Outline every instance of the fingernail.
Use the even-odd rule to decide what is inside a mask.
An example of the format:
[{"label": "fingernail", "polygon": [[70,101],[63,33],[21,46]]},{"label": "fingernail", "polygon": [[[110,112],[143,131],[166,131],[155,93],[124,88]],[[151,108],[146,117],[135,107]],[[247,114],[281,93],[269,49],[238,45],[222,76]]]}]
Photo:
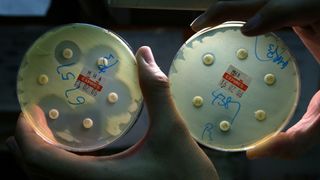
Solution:
[{"label": "fingernail", "polygon": [[204,22],[205,21],[204,14],[202,14],[199,16],[195,19],[194,19],[190,25],[190,28],[191,26],[193,30],[200,30],[202,25]]},{"label": "fingernail", "polygon": [[139,48],[139,50],[138,50],[136,58],[139,60],[137,61],[143,61],[148,64],[151,64],[153,62],[152,57],[152,53],[150,47],[146,46],[142,46],[144,47]]},{"label": "fingernail", "polygon": [[138,53],[136,57],[138,62],[142,62],[141,61],[147,64],[149,63],[142,57],[141,53]]},{"label": "fingernail", "polygon": [[150,59],[146,58],[141,56],[141,59],[148,64],[152,63],[151,62]]},{"label": "fingernail", "polygon": [[148,62],[142,57],[141,52],[138,51],[136,55],[136,59],[138,63],[139,64],[148,64]]},{"label": "fingernail", "polygon": [[247,23],[241,28],[242,32],[246,33],[247,32],[251,31],[257,27],[258,27],[261,22],[261,15],[257,14],[259,15],[255,15],[253,18],[249,19]]}]

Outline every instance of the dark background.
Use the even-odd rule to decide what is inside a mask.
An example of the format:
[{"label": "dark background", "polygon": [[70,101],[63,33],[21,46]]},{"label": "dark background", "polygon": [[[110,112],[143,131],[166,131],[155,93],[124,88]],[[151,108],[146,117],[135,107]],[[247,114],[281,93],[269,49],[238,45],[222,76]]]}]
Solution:
[{"label": "dark background", "polygon": [[[53,27],[64,24],[78,22],[94,24],[114,31],[126,40],[135,52],[141,45],[148,45],[153,49],[156,60],[163,71],[167,73],[174,55],[180,47],[193,33],[188,25],[202,12],[192,11],[158,10],[126,9],[108,8],[103,0],[83,1],[68,1],[56,0],[51,2],[49,9],[44,16],[0,16],[0,81],[1,85],[0,108],[0,156],[2,177],[17,178],[22,178],[26,176],[18,166],[5,145],[5,139],[9,136],[14,134],[15,123],[20,112],[20,108],[16,96],[16,76],[22,57],[32,43],[41,35]],[[225,153],[203,148],[215,164],[222,180],[235,179],[277,179],[281,180],[304,179],[320,179],[320,167],[318,161],[320,157],[320,147],[316,146],[303,155],[294,160],[286,160],[264,159],[251,161],[247,160],[244,153]],[[319,66],[293,32],[288,28],[276,32],[287,44],[297,59],[301,73],[302,87],[300,102],[295,115],[289,126],[298,121],[305,111],[308,102],[320,86],[320,70]],[[148,124],[146,110],[144,109],[136,124],[124,138],[107,148],[108,151],[116,152],[125,149],[137,141],[145,132]]]}]

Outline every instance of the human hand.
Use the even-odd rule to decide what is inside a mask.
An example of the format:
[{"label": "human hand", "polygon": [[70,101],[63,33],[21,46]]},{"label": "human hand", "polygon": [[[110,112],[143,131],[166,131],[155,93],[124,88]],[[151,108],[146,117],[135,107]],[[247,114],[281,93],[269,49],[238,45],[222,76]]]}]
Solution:
[{"label": "human hand", "polygon": [[302,154],[308,150],[312,146],[320,142],[320,89],[313,97],[308,107],[307,111],[299,122],[290,128],[285,132],[280,133],[268,141],[252,149],[247,151],[247,158],[252,159],[266,157],[273,157],[285,159],[292,159]]},{"label": "human hand", "polygon": [[[319,12],[320,5],[319,1],[315,0],[264,0],[256,0],[254,1],[246,0],[244,1],[220,1],[209,7],[207,11],[197,18],[192,24],[192,28],[196,31],[206,27],[218,25],[226,21],[237,20],[248,22],[241,29],[243,34],[250,36],[258,35],[279,29],[280,28],[289,26],[293,28],[296,33],[300,38],[316,59],[320,62],[320,10]],[[320,139],[320,90],[313,97],[305,114],[299,122],[285,132],[280,133],[265,143],[258,146],[251,150],[247,151],[247,157],[251,159],[270,156],[287,159],[293,158],[304,152],[313,145],[319,143]]]},{"label": "human hand", "polygon": [[[150,119],[149,128],[145,136],[136,144],[127,150],[118,154],[107,156],[78,155],[56,147],[45,142],[37,135],[26,121],[22,114],[18,121],[15,137],[8,138],[7,144],[20,164],[30,177],[34,178],[61,179],[110,179],[114,180],[119,179],[140,179],[138,180],[148,179],[218,179],[216,171],[210,160],[194,141],[188,131],[180,116],[177,112],[169,91],[169,86],[168,79],[155,62],[150,48],[146,47],[141,47],[137,53],[138,69],[140,86],[146,103]],[[43,117],[43,112],[38,114]]]},{"label": "human hand", "polygon": [[276,30],[283,27],[292,27],[296,33],[304,43],[320,64],[320,4],[318,0],[263,0],[244,0],[242,1],[237,0],[233,1],[221,1],[214,3],[208,8],[206,12],[199,16],[191,25],[193,30],[198,31],[206,27],[218,25],[226,21],[248,21],[242,28],[242,33],[248,36],[254,36]]}]

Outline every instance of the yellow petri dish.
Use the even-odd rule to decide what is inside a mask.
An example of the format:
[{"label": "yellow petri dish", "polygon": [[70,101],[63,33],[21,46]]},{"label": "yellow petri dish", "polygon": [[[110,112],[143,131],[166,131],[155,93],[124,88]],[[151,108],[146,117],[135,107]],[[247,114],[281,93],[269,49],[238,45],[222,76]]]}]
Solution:
[{"label": "yellow petri dish", "polygon": [[[243,35],[239,29],[243,26],[243,22],[228,22],[216,27],[205,29],[197,33],[188,40],[180,49],[177,53],[170,68],[169,76],[171,92],[178,110],[185,121],[193,137],[201,144],[210,148],[225,151],[244,151],[250,149],[272,137],[284,128],[292,117],[296,108],[300,94],[300,78],[298,68],[295,60],[282,40],[272,33],[254,37],[248,37]],[[203,99],[203,106],[195,108],[189,101],[195,96],[201,96]],[[212,54],[215,58],[215,62],[210,66],[204,65],[202,57],[207,54]],[[262,121],[258,121],[254,115],[257,110],[268,112],[268,117]],[[277,82],[272,84],[265,84],[265,74],[272,74],[277,78]],[[246,55],[244,60],[239,61],[239,49],[246,49]],[[228,131],[221,131],[221,122],[228,125]]]},{"label": "yellow petri dish", "polygon": [[[33,44],[26,53],[19,70],[17,84],[17,89],[19,102],[28,122],[34,129],[38,135],[51,144],[58,146],[67,150],[81,152],[98,150],[117,140],[129,130],[136,120],[141,110],[142,102],[142,97],[139,86],[137,74],[137,65],[132,51],[122,39],[114,33],[99,27],[87,24],[69,24],[54,29],[46,33],[37,40]],[[111,104],[106,101],[109,94],[114,92],[119,96],[119,100]],[[89,128],[83,128],[83,120],[87,118],[91,119],[90,123],[94,125]],[[109,63],[96,63],[100,59],[105,59]],[[42,79],[39,84],[39,77],[47,77]]]}]

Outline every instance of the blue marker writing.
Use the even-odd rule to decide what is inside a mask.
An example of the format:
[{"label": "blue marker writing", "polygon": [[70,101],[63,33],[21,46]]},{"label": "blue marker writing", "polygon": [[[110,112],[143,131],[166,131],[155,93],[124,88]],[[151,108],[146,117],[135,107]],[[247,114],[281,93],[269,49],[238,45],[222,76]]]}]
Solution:
[{"label": "blue marker writing", "polygon": [[106,70],[115,65],[118,63],[118,60],[112,64],[108,65],[100,65],[98,66],[99,70],[99,73],[103,73],[107,71]]},{"label": "blue marker writing", "polygon": [[[72,72],[62,73],[61,70],[62,68],[71,66],[75,64],[76,63],[69,63],[71,64],[66,64],[58,66],[56,69],[57,74],[60,75],[61,75],[61,79],[65,81],[70,80],[74,80],[75,78],[74,72],[73,74]],[[85,103],[86,101],[84,97],[82,96],[77,96],[75,99],[75,101],[70,101],[69,96],[69,95],[71,92],[76,90],[80,88],[80,86],[75,87],[77,88],[73,88],[65,90],[65,97],[67,98],[67,102],[70,104],[75,105],[80,105]]]},{"label": "blue marker writing", "polygon": [[207,123],[206,122],[205,127],[202,134],[202,139],[204,139],[205,135],[208,134],[209,140],[212,141],[213,139],[212,138],[214,125],[211,123]]},{"label": "blue marker writing", "polygon": [[99,71],[99,73],[103,73],[107,71],[106,70],[115,65],[119,62],[112,54],[108,54],[110,55],[103,57],[105,58],[109,61],[114,60],[116,61],[114,62],[113,63],[109,65],[110,64],[106,65],[98,65]]},{"label": "blue marker writing", "polygon": [[256,37],[255,46],[255,54],[256,58],[260,61],[272,61],[272,62],[277,64],[281,66],[279,67],[282,69],[284,69],[288,66],[289,62],[288,60],[284,60],[284,57],[281,55],[285,52],[283,51],[279,53],[279,49],[278,45],[273,44],[269,44],[267,50],[266,55],[267,59],[262,59],[264,58],[259,57],[257,50],[258,42],[258,37]]},{"label": "blue marker writing", "polygon": [[[229,105],[235,105],[237,106],[236,110],[237,109],[235,114],[231,120],[231,125],[235,119],[240,111],[241,105],[238,101],[234,101],[231,96],[227,96],[222,92],[224,91],[220,91],[221,89],[219,89],[212,92],[212,96],[213,98],[211,104],[213,105],[215,104],[222,107],[227,110],[229,110]],[[219,94],[219,90],[220,92]]]},{"label": "blue marker writing", "polygon": [[62,68],[71,66],[75,64],[76,63],[72,63],[68,64],[64,64],[57,67],[56,70],[58,74],[62,74],[61,73],[60,69]]}]

